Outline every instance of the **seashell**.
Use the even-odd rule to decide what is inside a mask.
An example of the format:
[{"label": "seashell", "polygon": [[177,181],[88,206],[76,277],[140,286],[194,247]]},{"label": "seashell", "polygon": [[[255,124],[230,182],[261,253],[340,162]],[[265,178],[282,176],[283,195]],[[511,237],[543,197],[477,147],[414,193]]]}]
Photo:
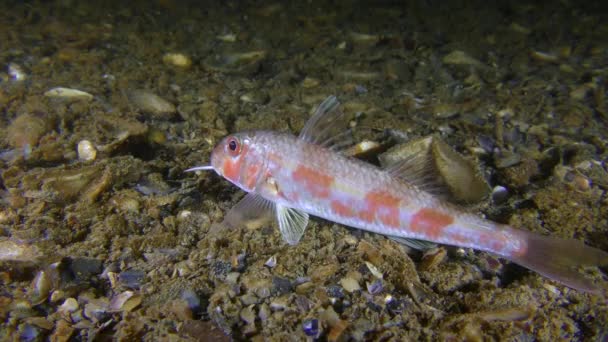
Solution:
[{"label": "seashell", "polygon": [[157,95],[148,91],[144,90],[132,90],[127,93],[128,98],[131,103],[140,110],[145,113],[157,116],[163,116],[169,114],[176,114],[176,108],[173,104]]},{"label": "seashell", "polygon": [[187,55],[179,53],[167,53],[162,57],[163,62],[167,65],[176,67],[182,69],[189,69],[192,65],[192,60]]},{"label": "seashell", "polygon": [[215,71],[232,74],[242,74],[255,73],[259,68],[260,64],[267,56],[267,52],[264,50],[254,50],[256,51],[234,53],[230,53],[213,56],[205,60],[204,65],[209,69]]},{"label": "seashell", "polygon": [[107,298],[99,298],[95,299],[91,299],[84,307],[83,315],[93,322],[98,322],[104,319],[108,312],[108,302]]},{"label": "seashell", "polygon": [[88,140],[82,140],[78,143],[77,148],[78,158],[84,161],[88,161],[95,160],[96,158],[97,151],[94,145]]},{"label": "seashell", "polygon": [[424,177],[423,181],[428,182],[426,178],[432,179],[437,177],[440,183],[435,185],[442,185],[456,200],[471,203],[477,202],[486,197],[490,193],[490,188],[485,180],[481,175],[476,165],[471,161],[465,158],[436,136],[429,136],[395,146],[379,156],[380,164],[385,167],[393,164],[407,158],[417,157],[412,159],[412,163],[416,163],[412,168],[432,175]]},{"label": "seashell", "polygon": [[129,312],[131,311],[141,304],[142,300],[142,296],[131,291],[125,291],[112,297],[108,306],[108,310],[114,312],[124,311]]},{"label": "seashell", "polygon": [[378,268],[371,263],[367,261],[365,261],[365,263],[367,267],[374,276],[375,277],[379,279],[383,279],[383,273],[378,270]]},{"label": "seashell", "polygon": [[93,95],[89,93],[76,89],[61,87],[56,87],[51,89],[43,94],[47,97],[60,99],[73,100],[82,100],[89,101],[93,99]]},{"label": "seashell", "polygon": [[557,55],[545,52],[537,51],[532,51],[530,54],[531,57],[536,60],[541,62],[552,63],[557,63],[559,62],[559,58]]},{"label": "seashell", "polygon": [[379,294],[383,289],[383,285],[381,280],[380,279],[376,279],[376,280],[370,283],[371,282],[367,282],[366,285],[367,289],[369,294],[374,295]]},{"label": "seashell", "polygon": [[31,296],[31,301],[32,305],[37,305],[42,303],[46,301],[53,287],[50,275],[45,271],[39,271],[36,276],[32,282],[31,289],[32,287]]},{"label": "seashell", "polygon": [[444,247],[441,247],[427,250],[422,257],[422,261],[419,267],[420,271],[428,271],[440,264],[446,259],[447,255],[447,251]]},{"label": "seashell", "polygon": [[63,304],[59,307],[58,311],[60,312],[67,313],[72,313],[79,309],[79,305],[77,300],[74,298],[69,297],[65,300]]},{"label": "seashell", "polygon": [[488,195],[490,191],[490,187],[480,173],[476,165],[472,162],[461,155],[440,139],[434,137],[431,147],[435,165],[452,194],[457,199],[466,202],[472,203],[480,201]]},{"label": "seashell", "polygon": [[455,50],[450,53],[444,56],[442,60],[444,64],[457,65],[484,66],[481,62],[465,53],[464,51],[459,50]]}]

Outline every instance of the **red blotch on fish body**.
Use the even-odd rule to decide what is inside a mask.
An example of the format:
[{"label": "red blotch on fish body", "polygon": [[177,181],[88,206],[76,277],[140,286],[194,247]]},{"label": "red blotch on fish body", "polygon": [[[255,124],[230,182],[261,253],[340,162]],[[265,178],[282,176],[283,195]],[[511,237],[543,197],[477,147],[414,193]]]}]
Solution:
[{"label": "red blotch on fish body", "polygon": [[403,200],[390,194],[385,191],[372,191],[365,196],[365,203],[366,213],[361,218],[369,222],[375,218],[385,225],[397,229],[400,225],[399,210]]},{"label": "red blotch on fish body", "polygon": [[337,200],[333,200],[332,202],[331,200],[331,207],[334,212],[338,215],[344,217],[350,217],[354,216],[354,211],[353,209],[342,202]]},{"label": "red blotch on fish body", "polygon": [[442,232],[444,227],[448,226],[454,222],[454,217],[431,208],[423,208],[413,215],[411,222],[411,229],[416,232],[426,235],[432,240],[436,240],[442,236]]},{"label": "red blotch on fish body", "polygon": [[234,160],[230,158],[226,158],[223,163],[222,168],[222,173],[224,177],[234,182],[238,182],[241,160],[239,159]]},{"label": "red blotch on fish body", "polygon": [[313,195],[323,199],[329,197],[332,184],[333,184],[334,178],[324,173],[305,166],[300,165],[296,169],[292,174],[293,180],[301,184]]}]

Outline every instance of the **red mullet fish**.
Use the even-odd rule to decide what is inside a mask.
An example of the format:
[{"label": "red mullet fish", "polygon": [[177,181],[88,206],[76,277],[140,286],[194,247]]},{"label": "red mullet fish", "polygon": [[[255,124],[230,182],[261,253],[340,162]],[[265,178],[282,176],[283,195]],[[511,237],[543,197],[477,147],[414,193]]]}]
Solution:
[{"label": "red mullet fish", "polygon": [[231,134],[218,143],[211,155],[211,165],[192,168],[186,171],[213,170],[248,193],[226,216],[225,221],[231,225],[241,224],[245,219],[258,217],[266,213],[274,213],[284,241],[292,245],[298,243],[309,221],[309,214],[352,227],[393,237],[424,240],[490,252],[516,263],[575,289],[600,295],[604,290],[577,271],[579,266],[596,266],[608,264],[608,253],[588,246],[577,240],[548,237],[493,222],[467,212],[457,206],[444,201],[424,190],[424,185],[417,181],[417,158],[409,158],[383,169],[356,159],[350,158],[341,153],[345,147],[344,130],[345,117],[335,96],[329,96],[319,107],[298,136],[271,131],[253,131]]}]

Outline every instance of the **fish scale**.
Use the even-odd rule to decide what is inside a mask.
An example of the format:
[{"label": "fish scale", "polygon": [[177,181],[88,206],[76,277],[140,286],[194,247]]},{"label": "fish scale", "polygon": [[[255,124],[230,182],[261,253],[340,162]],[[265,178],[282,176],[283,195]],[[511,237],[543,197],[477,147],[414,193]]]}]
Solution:
[{"label": "fish scale", "polygon": [[491,252],[578,290],[601,295],[606,293],[606,284],[597,285],[577,271],[580,266],[596,266],[608,264],[608,253],[588,246],[577,240],[548,237],[490,221],[434,196],[417,185],[422,183],[416,177],[420,170],[418,158],[410,158],[384,169],[345,156],[339,148],[346,146],[348,117],[340,110],[337,99],[331,96],[321,103],[298,137],[285,133],[270,131],[253,131],[231,134],[218,143],[211,154],[211,165],[191,168],[187,171],[212,170],[249,193],[227,213],[222,226],[236,226],[274,214],[284,240],[290,244],[298,244],[309,221],[309,214],[352,227],[394,237],[419,239]]}]

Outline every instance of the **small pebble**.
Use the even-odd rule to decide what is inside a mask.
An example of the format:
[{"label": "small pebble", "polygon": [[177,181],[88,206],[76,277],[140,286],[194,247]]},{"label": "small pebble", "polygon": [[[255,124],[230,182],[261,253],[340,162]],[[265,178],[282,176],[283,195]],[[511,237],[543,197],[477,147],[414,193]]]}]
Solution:
[{"label": "small pebble", "polygon": [[96,158],[97,151],[94,145],[88,140],[81,140],[78,144],[77,148],[78,156],[79,159],[84,161],[88,161],[95,160]]},{"label": "small pebble", "polygon": [[318,336],[319,332],[319,323],[317,319],[310,318],[303,321],[302,326],[304,332],[307,336],[314,337]]},{"label": "small pebble", "polygon": [[192,65],[192,60],[187,55],[179,53],[166,53],[163,57],[163,62],[167,65],[172,66],[183,69],[187,69],[191,67]]}]

